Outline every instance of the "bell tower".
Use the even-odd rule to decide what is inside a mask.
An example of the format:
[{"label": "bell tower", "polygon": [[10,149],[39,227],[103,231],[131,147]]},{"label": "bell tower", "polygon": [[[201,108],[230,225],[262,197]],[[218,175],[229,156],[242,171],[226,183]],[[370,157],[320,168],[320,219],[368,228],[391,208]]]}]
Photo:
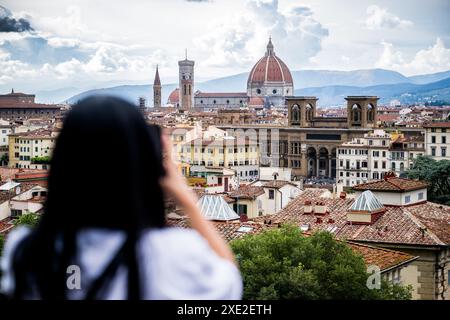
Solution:
[{"label": "bell tower", "polygon": [[158,69],[158,65],[156,68],[156,72],[153,87],[153,94],[154,108],[160,108],[161,106],[161,84]]},{"label": "bell tower", "polygon": [[180,99],[180,107],[185,110],[192,108],[194,104],[194,98],[193,100],[194,92],[194,67],[195,61],[187,59],[187,49],[186,52],[185,59],[178,62],[179,68],[179,77]]}]

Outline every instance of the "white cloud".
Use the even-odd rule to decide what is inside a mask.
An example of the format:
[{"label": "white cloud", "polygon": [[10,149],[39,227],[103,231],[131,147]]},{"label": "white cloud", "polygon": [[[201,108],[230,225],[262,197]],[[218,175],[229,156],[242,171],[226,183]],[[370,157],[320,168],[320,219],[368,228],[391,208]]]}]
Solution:
[{"label": "white cloud", "polygon": [[367,28],[372,30],[389,29],[405,28],[413,25],[413,22],[408,20],[403,20],[397,16],[387,11],[387,9],[378,7],[377,5],[370,5],[366,11],[368,15],[365,21],[365,24]]},{"label": "white cloud", "polygon": [[15,79],[20,78],[24,78],[36,75],[36,72],[31,66],[26,63],[16,60],[10,59],[10,54],[0,49],[0,71],[1,69],[0,78],[0,84],[5,84]]},{"label": "white cloud", "polygon": [[320,51],[322,39],[328,35],[328,30],[321,25],[314,17],[310,8],[302,6],[294,6],[283,12],[279,10],[278,0],[263,1],[257,0],[252,0],[247,3],[246,10],[241,12],[232,20],[209,26],[207,33],[194,39],[194,43],[202,50],[208,53],[206,60],[201,62],[206,66],[223,67],[245,67],[250,68],[263,54],[270,34],[272,37],[276,52],[288,65],[291,69],[301,66]]},{"label": "white cloud", "polygon": [[441,38],[437,38],[435,44],[425,49],[419,50],[409,62],[405,60],[401,51],[395,49],[392,43],[382,42],[383,47],[383,51],[379,59],[376,63],[377,67],[392,69],[409,75],[414,74],[424,74],[450,70],[450,49],[446,48],[444,43]]}]

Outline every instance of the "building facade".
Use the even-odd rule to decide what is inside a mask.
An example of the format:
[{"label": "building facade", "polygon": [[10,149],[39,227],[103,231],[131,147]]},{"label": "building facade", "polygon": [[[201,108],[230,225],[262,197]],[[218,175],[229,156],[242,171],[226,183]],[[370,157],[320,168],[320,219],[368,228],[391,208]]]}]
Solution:
[{"label": "building facade", "polygon": [[48,169],[48,161],[36,161],[36,158],[40,158],[49,159],[52,154],[57,135],[57,132],[47,128],[26,132],[13,134],[9,135],[9,167],[13,168]]},{"label": "building facade", "polygon": [[259,172],[259,155],[257,143],[249,140],[241,141],[237,140],[233,137],[224,136],[226,137],[218,137],[202,138],[196,139],[181,145],[180,156],[180,161],[185,162],[191,165],[190,170],[192,176],[197,172],[205,172],[205,168],[211,167],[226,168],[233,169],[241,180],[257,180]]},{"label": "building facade", "polygon": [[12,91],[8,94],[0,95],[0,118],[11,120],[23,120],[31,118],[52,118],[61,114],[62,110],[62,106],[49,104],[43,104],[35,103],[35,95],[21,93]]},{"label": "building facade", "polygon": [[411,167],[414,159],[421,155],[423,155],[425,151],[422,137],[405,137],[399,133],[391,134],[379,129],[366,134],[360,138],[354,138],[350,141],[343,144],[337,148],[337,180],[341,182],[345,186],[352,186],[374,180],[384,179],[385,174],[392,171],[399,175],[403,173]]},{"label": "building facade", "polygon": [[450,120],[445,121],[440,121],[430,122],[423,125],[425,132],[425,143],[426,155],[430,156],[436,160],[444,160],[442,159],[450,160]]}]

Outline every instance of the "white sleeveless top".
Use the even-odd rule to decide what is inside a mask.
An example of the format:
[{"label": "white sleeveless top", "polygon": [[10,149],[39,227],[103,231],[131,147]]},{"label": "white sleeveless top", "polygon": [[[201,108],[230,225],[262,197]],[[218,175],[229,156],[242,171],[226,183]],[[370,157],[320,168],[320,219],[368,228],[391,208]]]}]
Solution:
[{"label": "white sleeveless top", "polygon": [[[175,299],[184,300],[207,299],[241,299],[243,287],[240,272],[234,264],[218,256],[210,247],[204,238],[199,235],[197,231],[191,229],[169,228],[151,229],[145,232],[139,241],[138,259],[141,285],[142,299]],[[92,281],[102,274],[104,270],[124,243],[125,237],[124,232],[95,229],[87,229],[78,233],[77,240],[81,284],[79,289],[68,290],[67,294],[69,299],[83,299]],[[18,227],[10,233],[5,245],[0,266],[3,273],[1,280],[1,291],[7,295],[12,295],[14,288],[14,275],[11,266],[11,262],[14,250],[20,242],[30,231],[27,227]],[[127,298],[127,271],[125,267],[119,267],[104,296],[98,298],[108,300],[121,300]],[[31,295],[30,299],[35,299],[40,297]],[[75,273],[71,271],[67,277]]]}]

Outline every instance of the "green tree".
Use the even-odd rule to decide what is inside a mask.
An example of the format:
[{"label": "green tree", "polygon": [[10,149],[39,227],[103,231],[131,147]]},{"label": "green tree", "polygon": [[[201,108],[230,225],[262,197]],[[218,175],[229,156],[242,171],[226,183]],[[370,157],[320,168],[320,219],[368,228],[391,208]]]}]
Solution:
[{"label": "green tree", "polygon": [[51,159],[49,156],[45,156],[41,157],[34,157],[31,159],[31,163],[34,164],[49,164]]},{"label": "green tree", "polygon": [[39,221],[40,215],[36,213],[25,213],[20,216],[14,221],[14,225],[17,226],[22,225],[30,227],[35,227]]},{"label": "green tree", "polygon": [[433,202],[450,205],[450,160],[441,160],[437,161],[429,156],[419,156],[414,160],[413,165],[406,173],[408,178],[427,181],[430,185],[428,189],[428,200]]},{"label": "green tree", "polygon": [[366,271],[366,267],[362,256],[355,253],[344,242],[335,240],[329,232],[318,232],[309,237],[304,237],[296,226],[286,225],[276,229],[268,230],[256,235],[250,235],[238,240],[232,241],[231,245],[239,262],[244,282],[244,299],[411,299],[410,288],[405,288],[395,284],[383,282],[380,290],[370,290],[366,284],[369,275]]}]

